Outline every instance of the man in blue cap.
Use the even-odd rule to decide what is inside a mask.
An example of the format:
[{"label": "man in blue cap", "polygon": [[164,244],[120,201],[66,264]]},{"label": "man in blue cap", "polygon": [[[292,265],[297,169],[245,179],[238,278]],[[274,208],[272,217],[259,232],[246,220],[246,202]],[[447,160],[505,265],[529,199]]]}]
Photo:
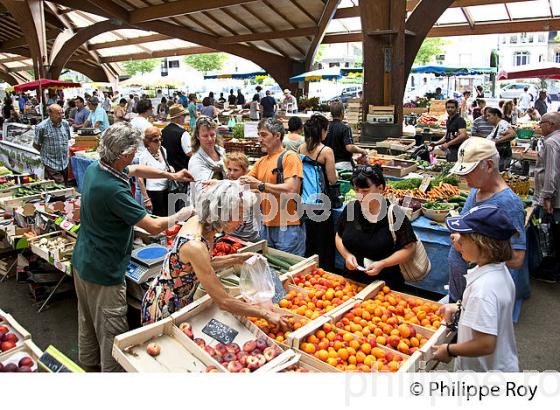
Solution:
[{"label": "man in blue cap", "polygon": [[517,231],[506,212],[495,205],[481,205],[471,209],[462,216],[447,218],[446,223],[450,231],[457,235],[455,245],[464,260],[477,266],[466,273],[466,286],[462,299],[462,304],[448,304],[443,306],[438,313],[443,314],[446,323],[453,322],[453,317],[459,310],[458,334],[457,343],[433,346],[435,358],[448,363],[454,356],[456,359],[454,365],[455,371],[469,371],[486,372],[491,371],[518,372],[519,368],[512,317],[515,301],[515,286],[506,264],[512,257],[512,247],[510,239]]}]

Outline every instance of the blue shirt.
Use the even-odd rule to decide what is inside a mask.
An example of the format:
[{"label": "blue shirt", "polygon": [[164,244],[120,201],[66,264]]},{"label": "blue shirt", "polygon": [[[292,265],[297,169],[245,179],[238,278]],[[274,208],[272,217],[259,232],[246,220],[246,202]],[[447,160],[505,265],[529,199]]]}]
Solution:
[{"label": "blue shirt", "polygon": [[40,152],[42,164],[57,171],[65,170],[68,166],[68,154],[69,144],[68,142],[71,137],[70,127],[67,121],[63,120],[57,125],[53,124],[49,117],[37,125],[35,129],[34,144],[41,145]]},{"label": "blue shirt", "polygon": [[179,103],[184,107],[186,108],[188,104],[188,100],[187,96],[183,95],[179,98]]},{"label": "blue shirt", "polygon": [[[477,202],[476,199],[477,189],[472,189],[466,201],[461,213],[463,215],[469,210],[475,206],[486,204],[490,204],[495,205],[505,210],[519,234],[512,237],[511,244],[513,250],[526,250],[525,212],[523,204],[519,197],[509,188],[495,194],[491,197],[483,201]],[[459,253],[452,245],[448,256],[449,268],[449,294],[450,302],[454,302],[462,298],[466,285],[466,280],[464,276],[467,272],[468,266]],[[517,270],[509,269],[513,277],[518,294],[520,290],[518,281],[516,280],[519,274]]]},{"label": "blue shirt", "polygon": [[74,122],[77,125],[82,125],[88,118],[90,113],[88,109],[84,107],[81,107],[83,108],[77,110],[75,115]]},{"label": "blue shirt", "polygon": [[109,126],[109,122],[107,114],[103,108],[99,105],[98,105],[95,110],[94,112],[90,112],[88,119],[89,122],[91,127],[94,127],[96,122],[100,121],[100,125],[99,128],[101,132],[105,131]]}]

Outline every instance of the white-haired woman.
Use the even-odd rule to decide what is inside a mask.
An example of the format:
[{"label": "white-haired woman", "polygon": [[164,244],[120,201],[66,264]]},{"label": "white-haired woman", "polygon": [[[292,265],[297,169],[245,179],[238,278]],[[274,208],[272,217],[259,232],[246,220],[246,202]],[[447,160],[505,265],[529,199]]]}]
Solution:
[{"label": "white-haired woman", "polygon": [[122,370],[112,356],[113,337],[128,331],[125,274],[131,256],[134,226],[140,227],[154,235],[160,233],[177,222],[189,218],[193,213],[192,208],[184,208],[173,216],[153,218],[133,199],[129,178],[133,176],[148,178],[163,178],[187,182],[192,178],[185,170],[177,173],[171,173],[147,166],[135,165],[129,166],[133,160],[137,149],[142,140],[140,131],[124,122],[119,122],[106,130],[98,149],[100,160],[98,164],[93,164],[86,170],[82,187],[80,233],[72,256],[73,274],[78,301],[78,342],[80,363],[86,370],[117,371]]},{"label": "white-haired woman", "polygon": [[251,253],[236,254],[211,258],[213,243],[216,232],[232,233],[243,221],[243,211],[250,208],[256,199],[252,193],[243,189],[236,181],[217,181],[200,192],[196,199],[196,214],[185,223],[179,232],[164,262],[161,273],[153,281],[144,297],[142,308],[142,323],[147,324],[155,322],[164,318],[192,302],[197,287],[200,283],[213,300],[222,309],[237,315],[262,317],[270,322],[285,328],[289,317],[244,302],[228,295],[215,273],[215,269],[222,269],[242,263],[250,257]]}]

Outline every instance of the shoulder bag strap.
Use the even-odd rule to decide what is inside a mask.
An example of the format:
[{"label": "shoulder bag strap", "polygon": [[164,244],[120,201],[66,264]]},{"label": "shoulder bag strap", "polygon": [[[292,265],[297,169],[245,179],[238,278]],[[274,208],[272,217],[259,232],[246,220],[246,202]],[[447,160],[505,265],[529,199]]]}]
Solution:
[{"label": "shoulder bag strap", "polygon": [[284,182],[283,167],[283,159],[287,152],[287,150],[284,150],[280,155],[278,158],[277,162],[277,166],[275,170],[273,170],[273,173],[276,173],[277,180],[277,184],[280,184]]},{"label": "shoulder bag strap", "polygon": [[394,216],[393,212],[394,208],[395,205],[391,204],[388,209],[388,213],[387,216],[389,224],[389,229],[391,233],[394,242],[396,245],[396,234],[394,228]]},{"label": "shoulder bag strap", "polygon": [[160,152],[161,154],[168,171],[169,172],[171,172],[171,169],[167,160],[166,156],[164,152],[163,147],[160,147]]}]

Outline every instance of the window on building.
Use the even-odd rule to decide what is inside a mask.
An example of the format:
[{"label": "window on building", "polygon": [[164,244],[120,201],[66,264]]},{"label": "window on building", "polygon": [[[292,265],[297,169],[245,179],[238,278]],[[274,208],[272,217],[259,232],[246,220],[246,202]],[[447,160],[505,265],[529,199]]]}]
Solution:
[{"label": "window on building", "polygon": [[442,65],[440,64],[444,64],[445,60],[445,55],[443,54],[439,54],[441,55],[436,55],[435,60],[436,58],[436,63]]},{"label": "window on building", "polygon": [[529,34],[528,37],[528,41],[529,43],[533,43],[534,41],[534,36],[533,34]]},{"label": "window on building", "polygon": [[515,52],[513,55],[513,65],[516,66],[528,65],[530,61],[530,53],[526,51],[521,51],[519,52]]},{"label": "window on building", "polygon": [[518,40],[518,39],[517,35],[514,35],[510,36],[510,43],[513,44],[517,44]]},{"label": "window on building", "polygon": [[555,60],[554,58],[555,63],[560,63],[560,51],[556,51],[555,54]]},{"label": "window on building", "polygon": [[527,43],[528,37],[527,33],[521,33],[520,36],[520,42],[523,43]]},{"label": "window on building", "polygon": [[168,62],[169,68],[178,68],[180,67],[180,63],[179,60],[171,60],[169,61]]},{"label": "window on building", "polygon": [[546,37],[544,33],[539,33],[538,36],[538,40],[536,40],[540,43],[542,43],[546,42]]}]

